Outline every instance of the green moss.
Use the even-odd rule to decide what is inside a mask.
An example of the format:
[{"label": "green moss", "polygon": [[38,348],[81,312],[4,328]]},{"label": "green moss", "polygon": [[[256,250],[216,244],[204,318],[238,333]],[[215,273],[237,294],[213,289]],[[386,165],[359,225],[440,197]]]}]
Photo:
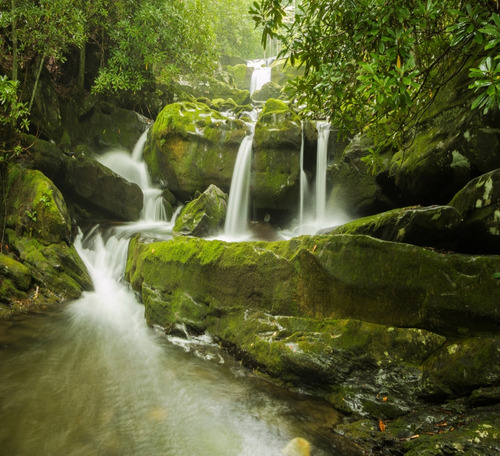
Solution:
[{"label": "green moss", "polygon": [[28,268],[12,258],[6,255],[0,253],[0,273],[4,278],[12,280],[15,287],[19,289],[24,291],[28,290],[31,284],[31,272]]}]

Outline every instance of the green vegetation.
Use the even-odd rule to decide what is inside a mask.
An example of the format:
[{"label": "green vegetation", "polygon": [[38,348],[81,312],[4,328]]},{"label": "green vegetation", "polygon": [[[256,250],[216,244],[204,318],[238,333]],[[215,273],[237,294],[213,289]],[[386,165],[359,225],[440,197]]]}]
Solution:
[{"label": "green vegetation", "polygon": [[262,56],[258,33],[249,17],[250,0],[235,2],[231,0],[147,0],[140,2],[113,0],[0,0],[0,160],[13,158],[21,152],[16,146],[19,129],[28,129],[30,116],[43,78],[51,78],[60,94],[69,94],[85,90],[97,94],[130,96],[140,92],[159,95],[170,87],[181,75],[198,74],[212,75],[222,60],[255,58]]},{"label": "green vegetation", "polygon": [[500,18],[498,14],[499,4],[497,0],[464,1],[460,0],[397,0],[389,2],[382,0],[306,0],[298,1],[263,0],[255,2],[251,12],[257,24],[263,27],[262,44],[266,44],[269,38],[278,39],[283,45],[281,53],[291,65],[299,64],[305,68],[305,77],[296,79],[290,86],[290,97],[303,107],[303,114],[330,119],[345,135],[367,130],[375,145],[368,160],[376,167],[378,150],[386,146],[403,147],[411,142],[412,137],[409,133],[435,99],[441,88],[456,75],[464,70],[469,72],[470,80],[467,85],[477,93],[471,107],[487,111],[500,106]]}]

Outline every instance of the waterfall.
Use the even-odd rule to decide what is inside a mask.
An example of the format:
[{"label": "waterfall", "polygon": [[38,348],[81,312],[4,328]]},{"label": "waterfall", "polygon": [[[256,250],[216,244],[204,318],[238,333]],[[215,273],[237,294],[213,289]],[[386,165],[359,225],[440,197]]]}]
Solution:
[{"label": "waterfall", "polygon": [[256,91],[262,88],[263,85],[271,81],[271,75],[272,69],[268,66],[270,62],[268,59],[261,59],[259,60],[249,61],[246,66],[253,68],[250,89],[250,94],[252,94]]},{"label": "waterfall", "polygon": [[153,186],[147,168],[146,164],[143,160],[143,151],[147,138],[148,130],[145,130],[134,147],[132,154],[125,150],[112,150],[99,157],[98,161],[109,168],[117,174],[132,182],[137,184],[142,190],[144,199],[143,206],[139,220],[133,224],[126,224],[116,228],[115,231],[122,231],[124,235],[129,235],[134,231],[153,231],[158,235],[170,235],[178,210],[169,223],[162,194],[162,190]]},{"label": "waterfall", "polygon": [[318,226],[326,222],[326,181],[328,158],[328,143],[330,132],[330,123],[321,121],[317,125],[318,134],[317,153],[316,180],[315,188],[316,200],[316,222]]},{"label": "waterfall", "polygon": [[230,188],[228,205],[224,230],[224,236],[233,239],[237,239],[245,236],[247,232],[247,228],[249,208],[249,197],[250,181],[254,124],[250,124],[251,133],[244,138],[239,148],[234,168]]},{"label": "waterfall", "polygon": [[305,145],[304,130],[304,126],[302,122],[301,126],[302,132],[302,136],[300,154],[300,190],[299,213],[299,228],[301,232],[306,219],[306,206],[309,196],[309,185],[308,181],[307,176],[304,169],[304,149]]}]

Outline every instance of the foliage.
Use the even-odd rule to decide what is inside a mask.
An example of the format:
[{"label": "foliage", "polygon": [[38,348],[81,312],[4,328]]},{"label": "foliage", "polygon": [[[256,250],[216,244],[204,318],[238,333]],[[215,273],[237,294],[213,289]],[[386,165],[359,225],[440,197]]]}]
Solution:
[{"label": "foliage", "polygon": [[[262,0],[254,3],[251,12],[256,23],[263,27],[263,45],[267,37],[277,37],[283,44],[282,54],[292,63],[305,66],[305,76],[294,81],[290,88],[290,95],[303,109],[303,114],[328,118],[347,135],[367,129],[374,142],[374,152],[385,146],[401,147],[409,137],[406,133],[412,128],[435,98],[440,88],[463,68],[474,64],[474,57],[479,53],[482,59],[477,69],[471,70],[472,88],[481,91],[473,106],[488,109],[499,103],[499,67],[497,63],[500,32],[496,1],[486,0],[471,1],[455,0],[396,0],[389,2],[382,0],[304,0],[296,7],[292,19],[285,15],[291,1]],[[370,158],[377,163],[377,155]]]},{"label": "foliage", "polygon": [[[5,142],[9,140],[14,133],[19,132],[23,129],[27,130],[29,125],[27,104],[18,101],[18,88],[19,82],[10,80],[7,76],[0,76],[0,129],[5,133],[0,135],[0,140],[4,145],[0,150],[0,162],[4,161],[8,157],[5,148]],[[14,146],[11,154],[15,156],[20,154],[21,150],[20,146]]]}]

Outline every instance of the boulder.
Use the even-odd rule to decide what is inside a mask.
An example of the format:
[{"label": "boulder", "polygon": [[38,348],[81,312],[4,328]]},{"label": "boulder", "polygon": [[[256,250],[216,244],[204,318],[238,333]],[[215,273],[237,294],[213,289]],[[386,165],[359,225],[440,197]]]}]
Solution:
[{"label": "boulder", "polygon": [[[365,235],[323,235],[309,237],[305,236],[282,242],[266,242],[230,243],[182,237],[176,238],[172,241],[150,245],[132,241],[127,275],[135,289],[154,290],[152,296],[164,295],[163,309],[187,293],[203,312],[228,307],[254,308],[278,315],[299,316],[313,318],[353,318],[372,323],[406,327],[416,327],[444,334],[461,334],[467,332],[495,330],[500,321],[500,312],[496,304],[500,298],[500,283],[496,277],[500,267],[500,257],[447,254],[408,244],[383,241]],[[147,317],[158,310],[155,304],[150,306],[147,295],[144,299]],[[175,322],[159,318],[150,321],[166,327]]]},{"label": "boulder", "polygon": [[115,220],[130,221],[138,219],[143,205],[143,195],[139,186],[128,181],[97,161],[90,158],[91,152],[87,150],[81,153],[83,146],[78,148],[78,153],[71,156],[66,155],[59,147],[49,142],[25,135],[24,140],[25,144],[30,144],[33,151],[33,166],[41,171],[51,179],[62,191],[75,216],[81,221],[102,221]]},{"label": "boulder", "polygon": [[464,219],[464,227],[461,232],[460,241],[460,250],[465,252],[499,254],[500,252],[500,168],[473,179],[464,188],[457,193],[449,204],[457,209],[462,215]]},{"label": "boulder", "polygon": [[454,207],[446,206],[438,206],[422,207],[418,206],[396,209],[371,216],[367,216],[326,231],[331,234],[364,234],[388,241],[409,243],[415,245],[456,250],[459,230],[462,226],[462,216]]},{"label": "boulder", "polygon": [[210,184],[214,184],[225,192],[229,191],[234,165],[240,144],[249,131],[244,121],[230,119],[201,103],[182,102],[168,105],[162,110],[153,126],[144,150],[144,158],[154,179],[163,182],[181,201],[188,201],[198,192],[204,191]]},{"label": "boulder", "polygon": [[241,63],[236,65],[227,65],[223,67],[224,71],[231,75],[234,84],[238,89],[243,90],[247,90],[250,88],[251,80],[253,69],[247,65]]},{"label": "boulder", "polygon": [[173,229],[174,235],[186,235],[202,237],[214,236],[223,230],[227,206],[228,195],[214,185],[210,185],[208,189],[197,198],[186,205],[177,219]]},{"label": "boulder", "polygon": [[182,91],[189,96],[194,98],[203,97],[210,99],[210,100],[219,98],[226,99],[231,98],[239,105],[247,104],[250,100],[250,94],[248,87],[244,89],[237,88],[228,81],[221,80],[214,77],[205,76],[199,80],[195,78],[183,79],[181,86]]},{"label": "boulder", "polygon": [[263,85],[261,89],[255,91],[251,96],[252,101],[257,102],[264,102],[271,98],[275,98],[276,99],[280,97],[282,90],[282,88],[275,83],[271,81]]},{"label": "boulder", "polygon": [[70,242],[71,234],[71,226],[70,219],[65,202],[61,193],[55,185],[39,171],[26,169],[20,166],[9,166],[7,173],[7,197],[5,201],[6,226],[15,230],[16,236],[34,236],[46,243]]},{"label": "boulder", "polygon": [[140,137],[149,124],[148,120],[143,116],[134,111],[118,107],[110,103],[102,102],[96,105],[91,111],[83,116],[80,121],[79,132],[79,136],[73,140],[81,144],[90,144],[97,151],[104,151],[111,148],[116,148],[128,150],[132,150]]},{"label": "boulder", "polygon": [[71,244],[71,227],[69,214],[64,199],[55,185],[39,171],[27,169],[17,165],[11,165],[8,169],[6,180],[6,195],[3,201],[2,212],[5,216],[0,258],[0,302],[0,315],[5,316],[17,311],[25,311],[37,306],[79,297],[82,291],[91,288],[92,284],[84,264]]},{"label": "boulder", "polygon": [[[328,179],[331,185],[326,209],[330,212],[341,210],[354,217],[361,217],[389,210],[399,206],[391,181],[384,170],[378,169],[373,170],[363,159],[367,154],[371,144],[366,137],[356,136],[346,148],[345,143],[329,144],[329,151],[332,156],[328,172]],[[336,135],[330,134],[330,139]],[[382,160],[389,160],[386,156]]]},{"label": "boulder", "polygon": [[496,304],[500,298],[500,284],[495,274],[500,268],[500,258],[441,253],[415,246],[378,240],[364,235],[324,235],[296,238],[289,241],[229,243],[182,237],[167,242],[145,243],[136,238],[131,241],[126,275],[134,289],[141,292],[148,322],[172,330],[180,324],[195,332],[208,332],[248,365],[282,382],[319,394],[341,411],[387,420],[408,414],[438,397],[453,398],[499,383],[499,371],[490,365],[496,361],[499,338],[491,334],[497,331],[500,315]]},{"label": "boulder", "polygon": [[138,219],[143,205],[143,195],[139,186],[126,180],[95,160],[83,157],[72,157],[65,160],[64,172],[58,180],[64,192],[84,210],[89,212],[88,218],[102,220],[113,220],[132,221]]},{"label": "boulder", "polygon": [[302,140],[301,122],[297,115],[283,102],[275,99],[269,99],[260,113],[255,129],[253,148],[254,152],[251,192],[251,197],[254,207],[258,209],[267,209],[296,210],[298,203],[300,183],[300,152]]},{"label": "boulder", "polygon": [[398,151],[392,158],[389,166],[390,174],[394,179],[394,184],[398,189],[400,200],[404,205],[419,204],[425,205],[438,204],[447,204],[455,194],[472,179],[479,175],[500,167],[500,111],[492,110],[486,116],[477,110],[470,110],[472,92],[467,90],[468,80],[467,73],[463,72],[438,93],[436,99],[417,126],[414,136],[408,148]]}]

